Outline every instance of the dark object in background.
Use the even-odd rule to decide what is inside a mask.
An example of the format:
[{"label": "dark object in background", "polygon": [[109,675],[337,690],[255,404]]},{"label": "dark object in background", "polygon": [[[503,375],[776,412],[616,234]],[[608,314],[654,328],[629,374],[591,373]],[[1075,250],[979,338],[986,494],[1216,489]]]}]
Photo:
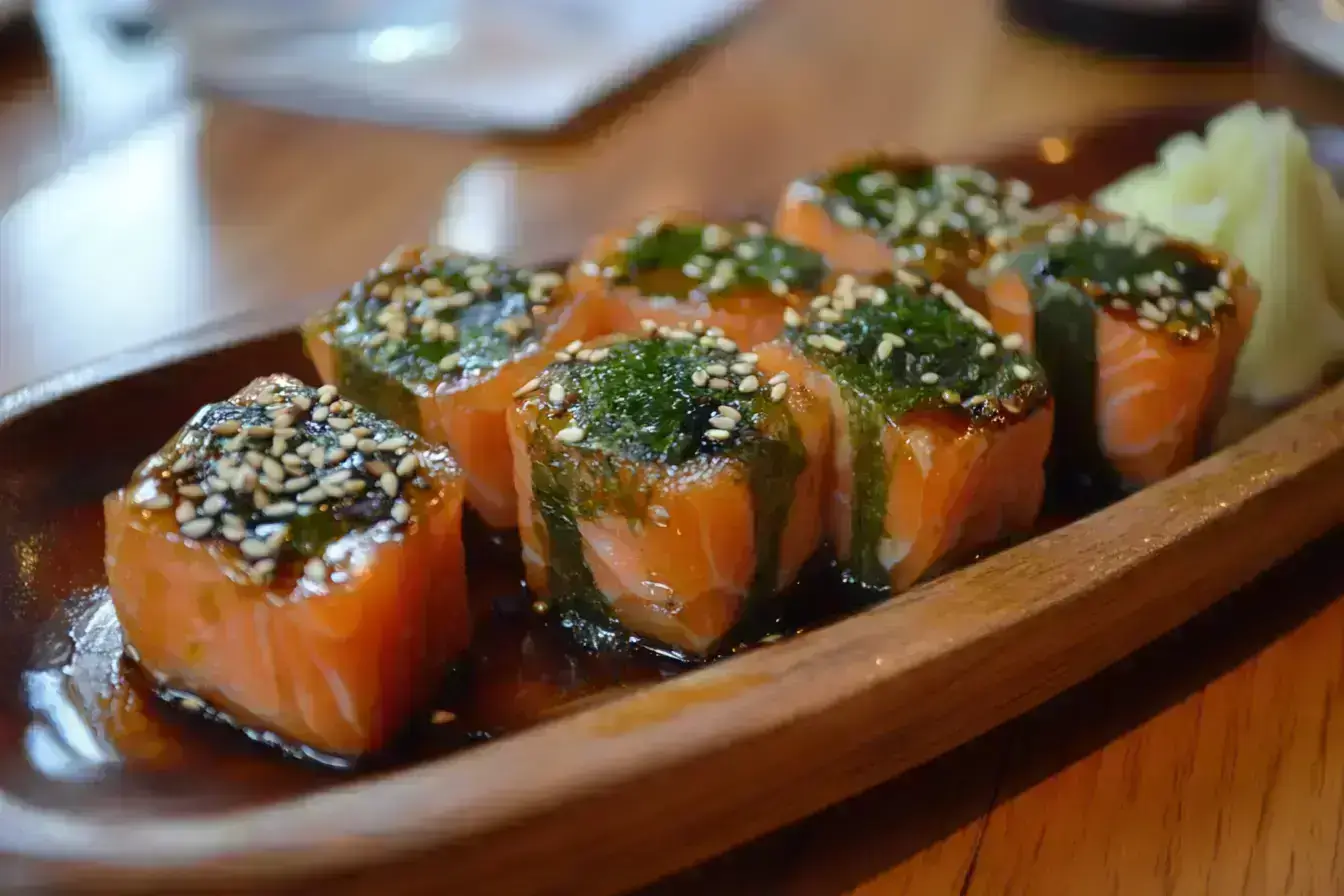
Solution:
[{"label": "dark object in background", "polygon": [[1240,58],[1251,54],[1257,29],[1258,5],[1254,0],[1005,0],[1006,17],[1026,29],[1102,52],[1121,56],[1179,61],[1193,61]]}]

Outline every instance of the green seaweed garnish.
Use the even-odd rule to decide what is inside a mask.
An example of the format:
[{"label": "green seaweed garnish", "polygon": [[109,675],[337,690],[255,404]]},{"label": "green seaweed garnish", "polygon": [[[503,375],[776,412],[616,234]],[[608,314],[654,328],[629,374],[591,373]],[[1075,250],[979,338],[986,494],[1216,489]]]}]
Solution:
[{"label": "green seaweed garnish", "polygon": [[822,254],[774,235],[762,226],[749,223],[728,225],[652,220],[643,222],[622,248],[610,256],[589,263],[617,285],[634,285],[644,294],[686,299],[699,295],[713,304],[720,298],[744,291],[767,292],[782,296],[797,292],[816,293],[829,273]]}]

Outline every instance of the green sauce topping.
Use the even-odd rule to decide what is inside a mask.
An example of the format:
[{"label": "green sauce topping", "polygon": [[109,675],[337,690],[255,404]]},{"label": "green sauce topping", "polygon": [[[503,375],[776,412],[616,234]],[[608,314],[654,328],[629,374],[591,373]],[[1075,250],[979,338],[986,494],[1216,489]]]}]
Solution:
[{"label": "green sauce topping", "polygon": [[713,303],[716,298],[746,291],[768,291],[779,296],[800,292],[811,294],[819,290],[829,271],[821,254],[770,234],[763,225],[749,223],[729,225],[676,223],[652,219],[641,224],[620,251],[607,258],[589,262],[591,274],[600,272],[615,284],[636,286],[644,295],[666,295],[680,300],[700,296]]},{"label": "green sauce topping", "polygon": [[581,349],[571,361],[556,362],[526,388],[526,401],[535,403],[540,418],[530,440],[534,496],[547,536],[552,607],[582,644],[597,650],[630,641],[631,634],[620,630],[585,561],[578,521],[599,516],[617,516],[636,526],[667,526],[666,510],[652,502],[660,482],[723,475],[743,477],[753,501],[755,570],[746,603],[766,598],[777,592],[780,543],[794,495],[794,483],[808,461],[786,401],[788,383],[757,371],[755,354],[740,351],[715,328],[685,330],[663,327],[644,337]]},{"label": "green sauce topping", "polygon": [[329,331],[335,346],[371,372],[415,386],[430,387],[488,373],[515,358],[536,351],[563,278],[553,271],[536,272],[508,267],[495,260],[459,253],[425,251],[415,258],[383,266],[350,290],[319,326]]},{"label": "green sauce topping", "polygon": [[411,518],[410,490],[430,487],[425,465],[441,463],[421,452],[426,446],[407,431],[342,399],[333,386],[315,390],[287,377],[258,382],[235,398],[203,407],[167,447],[140,467],[129,488],[134,503],[147,510],[173,513],[179,532],[188,539],[236,545],[245,571],[255,581],[269,581],[283,565],[303,560],[303,575],[322,581],[329,574],[322,557],[328,546],[349,533],[371,531],[379,538],[392,536]]},{"label": "green sauce topping", "polygon": [[[1213,328],[1219,315],[1234,312],[1228,289],[1232,286],[1231,273],[1198,247],[1173,239],[1159,231],[1130,220],[1099,222],[1071,212],[1055,222],[1041,236],[1041,244],[1027,250],[1031,265],[1027,282],[1038,293],[1049,283],[1059,283],[1078,290],[1107,311],[1133,316],[1138,326],[1148,330],[1166,332],[1179,339],[1196,340]],[[1002,267],[1009,259],[994,262],[994,270]]]},{"label": "green sauce topping", "polygon": [[819,197],[833,218],[846,227],[871,230],[900,249],[898,261],[912,261],[924,254],[924,243],[949,241],[1000,240],[1008,237],[1010,227],[1031,199],[1031,189],[1018,180],[1000,181],[986,171],[966,166],[937,165],[887,157],[875,157],[825,175],[814,186],[803,184],[798,189],[820,189]]}]

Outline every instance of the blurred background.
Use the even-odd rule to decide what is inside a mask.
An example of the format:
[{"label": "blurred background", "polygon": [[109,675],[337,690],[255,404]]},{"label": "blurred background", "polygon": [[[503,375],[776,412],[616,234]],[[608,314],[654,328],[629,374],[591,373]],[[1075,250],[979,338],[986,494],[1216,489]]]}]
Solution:
[{"label": "blurred background", "polygon": [[1344,91],[1335,74],[1344,58],[1344,6],[1337,0],[897,0],[83,0],[0,0],[0,392],[186,331],[212,327],[240,313],[323,299],[402,242],[430,238],[530,262],[563,257],[589,232],[628,222],[650,209],[689,205],[716,215],[766,211],[787,179],[857,150],[880,145],[970,159],[1030,138],[1053,163],[1069,160],[1071,133],[1099,119],[1155,107],[1219,107],[1244,99],[1288,105],[1313,122],[1344,116]]}]

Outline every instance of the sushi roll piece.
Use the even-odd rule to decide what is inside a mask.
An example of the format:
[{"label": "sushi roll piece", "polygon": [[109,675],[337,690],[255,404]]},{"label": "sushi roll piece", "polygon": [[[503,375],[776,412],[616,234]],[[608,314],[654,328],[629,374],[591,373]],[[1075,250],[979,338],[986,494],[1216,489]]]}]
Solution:
[{"label": "sushi roll piece", "polygon": [[447,666],[467,648],[471,635],[461,536],[462,475],[447,451],[342,398],[333,385],[315,390],[288,376],[260,378],[226,401],[205,406],[161,449],[137,468],[127,486],[105,498],[106,566],[112,600],[125,633],[128,654],[164,689],[188,693],[236,722],[337,757],[354,757],[383,748],[432,696]]},{"label": "sushi roll piece", "polygon": [[511,528],[517,520],[504,419],[514,391],[542,370],[554,350],[604,331],[591,303],[571,300],[560,273],[512,268],[496,260],[434,248],[401,249],[347,292],[333,308],[308,320],[303,329],[305,347],[324,382],[337,385],[346,396],[433,441],[447,445],[465,474],[468,504],[492,527]]},{"label": "sushi roll piece", "polygon": [[758,222],[712,223],[687,214],[645,218],[632,232],[614,232],[595,237],[568,271],[567,280],[574,295],[602,297],[606,305],[610,331],[637,334],[642,320],[651,319],[664,326],[688,326],[697,320],[722,331],[745,348],[776,337],[782,328],[782,309],[803,306],[818,293],[830,272],[819,253],[779,238]]},{"label": "sushi roll piece", "polygon": [[834,448],[829,529],[845,579],[872,589],[901,591],[932,571],[975,550],[1032,529],[1044,492],[1044,463],[1051,439],[1053,408],[1043,371],[1033,358],[999,335],[952,291],[903,269],[865,284],[842,274],[835,290],[801,314],[790,313],[784,343],[758,349],[761,364],[779,368],[776,381],[801,383],[825,398],[833,416]]},{"label": "sushi roll piece", "polygon": [[876,274],[900,266],[911,266],[961,292],[968,301],[974,298],[966,277],[1009,236],[1031,201],[1032,189],[1021,180],[1000,179],[981,169],[958,165],[935,165],[919,157],[876,154],[841,164],[819,175],[793,182],[782,199],[774,227],[781,236],[820,251],[835,268],[857,274]]},{"label": "sushi roll piece", "polygon": [[591,649],[608,649],[637,641],[674,656],[700,659],[728,643],[735,627],[792,582],[823,536],[822,512],[829,443],[829,419],[826,405],[800,385],[790,385],[715,328],[669,328],[647,321],[647,335],[606,337],[549,367],[523,389],[510,421],[526,579],[542,605]]},{"label": "sushi roll piece", "polygon": [[1177,240],[1142,224],[1078,204],[1057,206],[1047,224],[1028,229],[1013,246],[990,261],[987,291],[991,321],[1000,332],[1016,334],[1043,362],[1059,404],[1052,470],[1088,492],[1107,492],[1151,484],[1187,466],[1206,448],[1225,404],[1236,357],[1249,329],[1258,301],[1258,292],[1239,263],[1215,250]]}]

